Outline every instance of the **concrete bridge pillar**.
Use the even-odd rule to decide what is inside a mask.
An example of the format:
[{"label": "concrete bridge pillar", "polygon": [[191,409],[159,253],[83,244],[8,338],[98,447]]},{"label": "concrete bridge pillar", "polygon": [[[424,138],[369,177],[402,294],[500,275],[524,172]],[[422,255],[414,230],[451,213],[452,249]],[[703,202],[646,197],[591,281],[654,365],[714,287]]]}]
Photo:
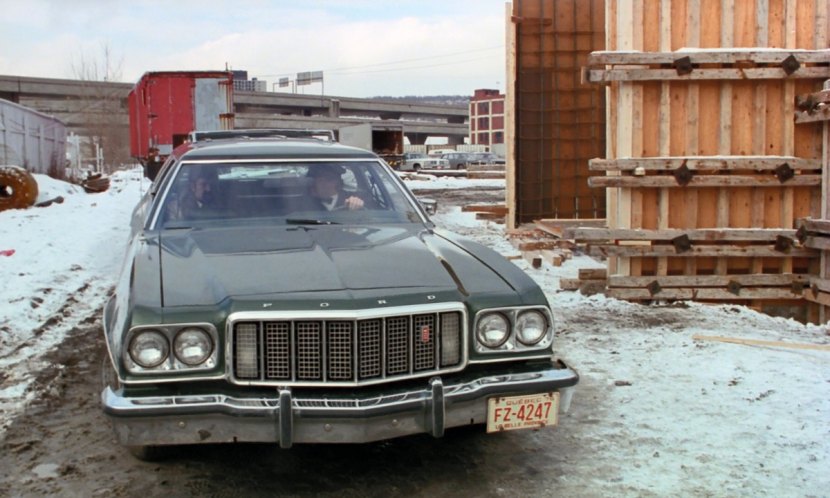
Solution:
[{"label": "concrete bridge pillar", "polygon": [[421,133],[407,133],[406,136],[409,141],[411,145],[424,145],[428,135]]},{"label": "concrete bridge pillar", "polygon": [[330,99],[329,101],[328,116],[332,118],[336,118],[340,117],[340,99]]}]

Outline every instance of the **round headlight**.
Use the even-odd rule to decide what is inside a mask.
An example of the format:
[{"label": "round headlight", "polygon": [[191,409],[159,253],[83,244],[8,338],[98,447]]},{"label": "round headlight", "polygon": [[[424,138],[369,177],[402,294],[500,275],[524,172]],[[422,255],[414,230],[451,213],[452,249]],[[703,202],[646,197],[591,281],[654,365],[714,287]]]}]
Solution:
[{"label": "round headlight", "polygon": [[516,327],[518,340],[523,344],[528,345],[534,345],[541,341],[547,331],[547,321],[544,315],[537,311],[528,311],[521,313],[518,317]]},{"label": "round headlight", "polygon": [[155,330],[148,330],[137,333],[130,342],[129,351],[129,355],[134,362],[141,367],[146,368],[153,368],[158,366],[166,360],[169,354],[169,347],[167,339],[163,334]]},{"label": "round headlight", "polygon": [[175,355],[182,363],[192,366],[198,365],[206,361],[212,353],[213,349],[213,343],[209,334],[202,329],[196,328],[185,328],[176,335],[174,342],[174,351]]},{"label": "round headlight", "polygon": [[509,327],[508,320],[502,315],[498,313],[491,313],[480,318],[477,325],[477,337],[480,343],[490,348],[496,348],[504,344],[508,337],[509,333]]}]

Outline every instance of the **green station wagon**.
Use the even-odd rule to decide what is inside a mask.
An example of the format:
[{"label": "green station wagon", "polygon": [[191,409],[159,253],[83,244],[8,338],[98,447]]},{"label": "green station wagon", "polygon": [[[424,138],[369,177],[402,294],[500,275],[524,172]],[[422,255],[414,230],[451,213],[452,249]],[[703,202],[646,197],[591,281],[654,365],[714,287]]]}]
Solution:
[{"label": "green station wagon", "polygon": [[108,356],[104,366],[103,410],[113,425],[118,440],[141,458],[153,458],[164,446],[202,443],[267,442],[286,448],[295,443],[362,443],[421,433],[441,437],[448,428],[480,424],[489,432],[556,425],[558,411],[566,409],[578,374],[553,356],[554,320],[543,291],[523,271],[492,250],[436,227],[415,197],[385,162],[371,152],[317,139],[280,136],[213,138],[209,136],[176,149],[135,211],[125,264],[115,291],[105,308],[104,327]]}]

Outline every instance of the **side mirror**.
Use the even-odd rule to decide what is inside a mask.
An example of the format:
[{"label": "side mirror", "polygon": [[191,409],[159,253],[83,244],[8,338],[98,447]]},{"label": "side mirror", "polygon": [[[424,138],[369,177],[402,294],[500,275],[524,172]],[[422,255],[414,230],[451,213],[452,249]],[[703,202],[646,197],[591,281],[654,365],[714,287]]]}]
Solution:
[{"label": "side mirror", "polygon": [[436,214],[437,210],[437,201],[433,199],[427,198],[418,198],[418,201],[421,206],[428,214],[432,215]]}]

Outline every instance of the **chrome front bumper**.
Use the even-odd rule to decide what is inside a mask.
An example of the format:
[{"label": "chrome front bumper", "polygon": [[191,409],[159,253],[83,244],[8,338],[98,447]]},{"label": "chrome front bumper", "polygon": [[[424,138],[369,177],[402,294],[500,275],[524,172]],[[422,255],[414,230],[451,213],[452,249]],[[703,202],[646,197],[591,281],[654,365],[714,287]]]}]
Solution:
[{"label": "chrome front bumper", "polygon": [[487,398],[558,391],[561,395],[560,411],[567,411],[574,387],[578,381],[578,374],[561,362],[531,372],[488,375],[462,381],[442,380],[439,376],[428,380],[424,388],[386,395],[367,397],[312,397],[295,395],[290,388],[278,389],[274,397],[245,398],[222,395],[190,395],[128,398],[120,396],[108,386],[102,393],[104,411],[111,420],[119,442],[125,445],[155,445],[242,442],[277,442],[286,449],[294,443],[362,443],[421,433],[442,437],[446,428],[487,423]]}]

